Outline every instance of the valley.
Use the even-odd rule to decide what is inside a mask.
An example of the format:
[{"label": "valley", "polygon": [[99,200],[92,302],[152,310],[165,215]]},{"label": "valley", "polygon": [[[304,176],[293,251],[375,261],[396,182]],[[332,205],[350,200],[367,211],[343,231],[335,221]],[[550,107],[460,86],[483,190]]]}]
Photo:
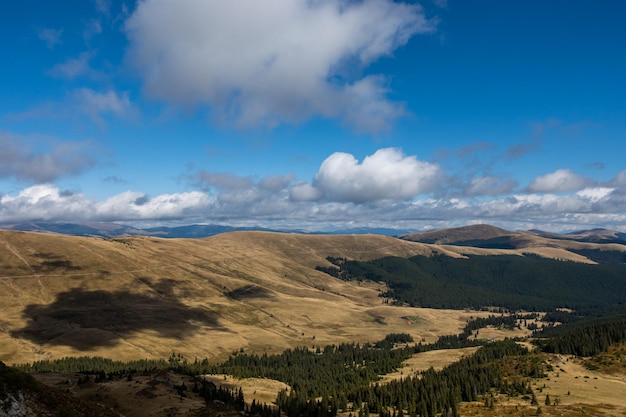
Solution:
[{"label": "valley", "polygon": [[[83,356],[109,358],[115,361],[161,360],[180,353],[189,361],[203,359],[214,365],[241,355],[279,355],[287,349],[319,349],[329,345],[374,343],[391,334],[404,334],[421,345],[435,344],[442,336],[459,335],[470,321],[502,314],[505,304],[472,302],[452,308],[427,308],[400,292],[408,289],[387,276],[392,269],[417,277],[422,272],[381,259],[419,260],[418,267],[432,272],[428,259],[445,259],[444,268],[456,268],[454,262],[495,258],[492,265],[508,258],[544,260],[558,269],[560,263],[599,270],[622,271],[617,263],[600,264],[603,259],[618,259],[613,253],[626,253],[626,246],[614,242],[600,243],[530,234],[509,247],[487,247],[502,236],[478,228],[463,231],[461,239],[474,245],[460,244],[455,240],[428,243],[377,235],[310,235],[252,231],[226,233],[202,239],[168,239],[142,236],[107,238],[68,236],[43,233],[0,231],[0,306],[3,312],[0,322],[0,361],[13,365]],[[540,358],[546,369],[557,360],[559,369],[531,382],[534,392],[558,397],[559,404],[542,408],[543,415],[584,415],[591,410],[599,415],[622,415],[626,394],[623,373],[608,375],[604,371],[587,369],[574,357],[555,355]],[[181,396],[173,387],[182,384],[182,374],[134,373],[132,379],[116,378],[90,385],[70,387],[75,396],[124,408],[126,415],[215,415],[223,412],[204,410],[204,400],[196,395]],[[438,371],[473,355],[479,348],[475,346],[458,349],[432,350],[413,354],[394,371],[381,375],[380,384],[398,383],[409,376],[418,377],[431,367]],[[285,382],[265,377],[237,377],[226,372],[205,376],[210,383],[230,389],[242,388],[247,402],[273,403],[278,390],[290,388]],[[459,404],[461,415],[519,414],[533,405],[520,397],[510,398],[499,395],[488,408],[483,400]],[[526,340],[533,332],[522,321],[517,328],[487,326],[467,334],[467,341]],[[147,412],[137,399],[142,387],[154,387],[152,401],[178,402],[175,407],[155,406],[170,413]],[[52,386],[63,386],[63,381],[80,379],[81,373],[38,374],[38,379]],[[334,258],[352,262],[350,279],[337,279],[322,270],[338,267]],[[378,265],[375,279],[357,273],[369,265]],[[464,294],[470,296],[486,292],[478,287]],[[442,288],[434,299],[447,292],[458,300],[454,293]],[[486,233],[488,244],[481,244],[479,236]],[[192,386],[194,379],[186,376],[185,385]],[[533,325],[548,326],[549,322],[533,321]],[[597,255],[610,251],[610,258]],[[569,396],[562,392],[568,386]]]}]

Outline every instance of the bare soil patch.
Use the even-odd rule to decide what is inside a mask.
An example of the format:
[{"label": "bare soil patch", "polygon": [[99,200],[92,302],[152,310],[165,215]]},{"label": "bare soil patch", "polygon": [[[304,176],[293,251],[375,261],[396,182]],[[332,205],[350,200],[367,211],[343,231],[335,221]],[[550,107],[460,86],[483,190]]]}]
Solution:
[{"label": "bare soil patch", "polygon": [[279,391],[291,389],[288,385],[282,382],[265,378],[236,378],[229,375],[218,374],[220,375],[204,375],[203,377],[217,385],[231,389],[237,389],[242,388],[246,402],[250,403],[255,399],[257,403],[274,404]]}]

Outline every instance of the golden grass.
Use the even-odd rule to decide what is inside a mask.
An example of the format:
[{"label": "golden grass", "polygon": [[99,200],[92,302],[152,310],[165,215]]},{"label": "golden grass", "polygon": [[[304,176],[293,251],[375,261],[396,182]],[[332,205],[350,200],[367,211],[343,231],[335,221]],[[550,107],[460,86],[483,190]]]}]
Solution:
[{"label": "golden grass", "polygon": [[[0,274],[0,361],[17,363],[75,355],[98,355],[115,359],[164,358],[177,351],[187,356],[220,360],[241,347],[253,352],[277,352],[292,346],[321,346],[331,343],[377,341],[389,333],[404,331],[433,342],[438,336],[458,332],[471,313],[391,307],[383,304],[378,296],[383,284],[342,282],[314,269],[315,265],[328,265],[327,255],[365,260],[390,255],[407,257],[419,254],[429,255],[441,248],[380,236],[330,236],[245,232],[225,234],[205,239],[164,239],[145,237],[106,239],[14,232],[0,232]],[[409,327],[403,317],[420,318]]]},{"label": "golden grass", "polygon": [[[205,239],[164,239],[144,237],[105,239],[0,231],[0,360],[11,364],[67,356],[95,355],[124,360],[140,358],[165,358],[178,351],[188,358],[205,358],[218,362],[240,348],[253,353],[276,353],[293,346],[323,346],[329,343],[378,341],[390,333],[409,333],[418,341],[432,342],[442,335],[458,333],[470,316],[484,316],[490,313],[386,306],[378,296],[383,284],[343,282],[313,269],[318,265],[329,265],[325,257],[335,256],[364,260],[390,255],[407,257],[437,253],[453,256],[534,252],[543,256],[584,261],[566,251],[567,247],[545,246],[543,241],[530,241],[524,250],[492,250],[415,243],[382,236],[330,236],[243,232],[224,234]],[[560,365],[560,374],[551,376],[543,392],[561,398],[560,412],[564,415],[578,415],[580,406],[605,415],[624,415],[626,394],[623,377],[592,373],[571,360]],[[408,361],[403,369],[404,374],[431,366],[438,368],[458,359],[469,350],[422,353]],[[268,401],[282,385],[268,380],[235,381],[227,378],[226,383],[242,384],[247,397]],[[481,329],[479,337],[499,338],[524,334],[496,329]],[[511,403],[502,414],[520,415]],[[483,409],[469,404],[467,416]],[[558,408],[544,408],[545,416]]]},{"label": "golden grass", "polygon": [[[307,345],[321,346],[330,343],[376,341],[393,332],[408,332],[418,340],[433,341],[439,336],[458,332],[472,313],[394,307],[382,304],[378,294],[384,288],[383,284],[342,282],[314,269],[316,265],[329,265],[327,255],[365,260],[391,255],[406,257],[438,253],[457,257],[472,254],[521,254],[522,250],[492,250],[416,243],[378,235],[309,235],[250,232],[227,233],[204,239],[164,239],[149,237],[107,239],[2,231],[0,237],[0,328],[0,360],[13,363],[75,355],[97,355],[121,359],[168,357],[174,351],[192,357],[224,358],[241,347],[253,352],[278,351],[288,347]],[[565,250],[552,248],[544,254],[565,259],[565,252],[580,260]],[[523,251],[543,251],[536,247]],[[407,317],[415,319],[407,326]]]}]

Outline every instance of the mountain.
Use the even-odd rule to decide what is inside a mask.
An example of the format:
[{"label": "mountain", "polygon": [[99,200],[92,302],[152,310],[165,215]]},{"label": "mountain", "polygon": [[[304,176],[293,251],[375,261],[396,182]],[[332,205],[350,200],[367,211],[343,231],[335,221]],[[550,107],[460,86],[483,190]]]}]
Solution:
[{"label": "mountain", "polygon": [[[253,353],[280,354],[284,349],[298,347],[308,352],[330,344],[377,342],[391,334],[409,334],[416,342],[433,343],[439,336],[459,334],[472,318],[489,318],[488,306],[505,305],[521,296],[555,303],[565,300],[588,302],[611,293],[606,302],[622,305],[624,265],[594,265],[600,255],[615,261],[626,253],[626,245],[547,238],[531,232],[512,232],[488,226],[446,230],[439,239],[434,232],[426,237],[444,244],[423,243],[379,235],[328,235],[243,231],[222,233],[206,238],[164,238],[152,236],[88,237],[38,232],[0,231],[0,361],[12,364],[76,356],[121,360],[162,359],[182,354],[191,361],[207,359],[212,363]],[[152,374],[139,373],[118,381],[72,385],[85,374],[37,375],[55,388],[53,402],[63,407],[60,411],[47,409],[18,415],[109,415],[88,411],[92,403],[82,403],[60,394],[81,391],[86,398],[121,405],[125,416],[192,414],[183,412],[187,399],[172,390],[183,383],[155,370]],[[7,401],[19,407],[37,409],[40,387],[27,376],[8,371],[8,383],[0,362],[0,416]],[[420,308],[420,298],[435,302],[441,294],[452,295],[455,302],[467,298],[462,310]],[[489,243],[505,237],[513,248],[494,248],[449,244],[482,240]],[[579,365],[575,372],[562,370],[559,387],[564,377],[584,383],[577,375],[593,372]],[[480,328],[481,337],[509,337],[514,331]],[[351,266],[352,282],[330,275],[341,266]],[[581,403],[577,387],[567,399]],[[235,415],[216,409],[202,415]],[[614,384],[594,392],[615,392]],[[125,411],[129,403],[134,405],[136,414]],[[91,225],[94,230],[107,230],[104,225]],[[276,388],[268,396],[268,403],[275,399]],[[162,409],[162,414],[153,413],[149,407]],[[215,380],[226,381],[226,376],[214,375]],[[474,304],[478,296],[488,300]],[[205,403],[194,400],[201,408]]]},{"label": "mountain", "polygon": [[389,228],[362,227],[361,227],[357,228],[335,229],[325,232],[320,232],[327,234],[374,234],[388,236],[398,236],[408,234],[409,230]]},{"label": "mountain", "polygon": [[[316,268],[334,268],[328,258],[366,261],[387,257],[410,258],[417,255],[462,258],[481,255],[526,255],[588,263],[619,263],[626,252],[626,246],[548,239],[527,232],[508,235],[519,248],[509,249],[421,243],[379,235],[322,235],[248,231],[223,233],[203,239],[167,239],[151,236],[130,236],[109,238],[72,236],[48,233],[0,231],[0,312],[0,360],[12,363],[79,355],[101,356],[123,359],[168,357],[173,352],[185,352],[187,357],[227,358],[236,349],[259,352],[297,346],[380,340],[390,333],[412,332],[418,340],[457,333],[473,312],[429,310],[385,304],[380,294],[386,291],[386,284],[379,281],[341,281]],[[405,317],[413,317],[418,326],[407,329]],[[476,239],[466,228],[461,239]],[[502,229],[488,228],[492,240]]]},{"label": "mountain", "polygon": [[402,238],[408,240],[425,243],[438,244],[449,244],[469,246],[475,246],[470,244],[463,244],[466,242],[473,242],[488,241],[494,239],[511,236],[511,232],[505,230],[494,226],[482,224],[453,228],[435,229],[430,231],[411,233],[403,235]]},{"label": "mountain", "polygon": [[411,233],[399,237],[403,239],[417,242],[444,245],[463,246],[490,249],[524,250],[531,251],[541,248],[549,248],[566,250],[571,253],[580,254],[594,262],[609,263],[625,263],[626,259],[623,255],[626,250],[626,234],[604,229],[596,229],[560,234],[537,230],[521,231],[508,231],[494,226],[481,224],[455,228],[437,229],[424,232]]},{"label": "mountain", "polygon": [[[316,270],[316,265],[328,265],[327,257],[334,256],[368,260],[390,255],[406,257],[433,252],[425,245],[377,235],[311,235],[259,232],[230,232],[202,239],[167,239],[143,236],[107,238],[70,236],[42,233],[0,231],[0,311],[0,360],[13,363],[76,355],[91,355],[124,359],[141,358],[166,358],[173,352],[185,352],[188,357],[225,358],[235,350],[242,348],[254,351],[276,350],[313,343],[320,345],[341,342],[380,340],[387,334],[404,330],[402,316],[418,314],[414,309],[403,310],[384,305],[379,295],[380,283],[363,284],[343,282]],[[463,321],[454,314],[455,319],[437,327],[443,334],[455,333]],[[423,320],[435,327],[436,317]]]},{"label": "mountain", "polygon": [[143,235],[148,234],[142,230],[129,226],[112,223],[95,222],[77,223],[51,222],[30,222],[28,223],[8,224],[0,225],[0,229],[20,231],[28,231],[44,233],[53,233],[78,236],[88,236],[111,237],[127,235]]},{"label": "mountain", "polygon": [[261,231],[291,233],[332,234],[375,234],[389,236],[396,236],[408,233],[407,230],[384,228],[374,228],[364,227],[360,228],[338,229],[330,231],[312,231],[308,232],[300,229],[271,229],[258,226],[242,227],[236,227],[224,225],[208,224],[210,225],[198,224],[169,227],[163,226],[142,229],[116,223],[96,222],[73,223],[61,222],[30,222],[28,223],[8,224],[0,225],[0,230],[29,231],[44,233],[54,233],[67,235],[104,237],[108,238],[126,236],[156,236],[166,238],[201,238],[208,237],[223,233],[238,231]]},{"label": "mountain", "polygon": [[578,231],[561,234],[552,233],[538,230],[530,230],[529,232],[548,238],[555,239],[559,239],[572,240],[581,242],[602,243],[609,243],[626,244],[626,233],[623,233],[611,230],[600,228]]}]

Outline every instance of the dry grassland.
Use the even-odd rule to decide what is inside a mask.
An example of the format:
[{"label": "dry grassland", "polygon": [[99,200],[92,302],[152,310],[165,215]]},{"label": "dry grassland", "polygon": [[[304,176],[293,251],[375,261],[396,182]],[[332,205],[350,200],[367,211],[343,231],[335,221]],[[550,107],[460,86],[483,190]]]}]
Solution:
[{"label": "dry grassland", "polygon": [[430,342],[439,336],[458,332],[472,313],[394,307],[383,305],[378,295],[384,288],[383,284],[342,282],[314,269],[316,265],[328,265],[327,255],[364,260],[390,255],[407,257],[419,254],[427,255],[447,249],[381,236],[317,236],[253,232],[230,233],[203,239],[163,239],[143,237],[103,239],[16,232],[0,232],[0,326],[0,360],[13,363],[82,355],[96,355],[116,359],[165,358],[175,351],[187,356],[220,360],[242,347],[248,352],[278,352],[292,346],[321,346],[334,343],[376,341],[389,333],[406,332]]},{"label": "dry grassland", "polygon": [[[251,232],[230,233],[205,239],[164,239],[141,237],[117,239],[86,238],[30,233],[0,232],[0,360],[10,364],[67,356],[96,355],[121,360],[144,358],[166,358],[175,351],[190,359],[206,357],[217,362],[240,348],[249,353],[276,353],[293,346],[322,346],[335,343],[376,341],[391,333],[410,333],[416,341],[434,342],[438,336],[458,333],[470,317],[485,316],[490,313],[398,307],[383,304],[378,296],[383,284],[343,282],[313,269],[318,265],[328,265],[327,255],[366,260],[391,255],[407,257],[437,253],[460,256],[472,253],[518,253],[545,250],[539,247],[510,251],[493,251],[451,246],[427,245],[380,236],[317,236]],[[549,380],[538,380],[538,384],[546,384],[542,394],[560,398],[561,406],[542,407],[544,415],[582,415],[581,406],[588,415],[626,415],[626,385],[623,377],[593,373],[571,360],[558,363]],[[420,354],[408,361],[403,369],[404,374],[432,366],[438,369],[470,352],[459,350]],[[282,384],[265,380],[236,381],[227,378],[225,383],[242,385],[247,398],[271,402]],[[521,415],[513,403],[502,399],[493,411],[474,404],[464,406],[462,415]],[[501,338],[518,334],[496,329],[481,329],[479,337]],[[566,259],[567,250],[553,247],[548,255]],[[138,380],[125,387],[131,390],[149,381]]]},{"label": "dry grassland", "polygon": [[[531,385],[537,397],[538,406],[531,406],[528,400],[524,400],[520,397],[508,398],[502,395],[496,398],[493,408],[485,407],[484,401],[462,404],[459,411],[462,416],[481,416],[485,417],[508,416],[516,417],[538,415],[537,411],[539,408],[542,416],[574,417],[591,416],[602,416],[621,417],[626,416],[626,375],[622,374],[614,375],[590,371],[582,365],[582,360],[566,356],[550,355],[548,361],[555,370],[548,372],[548,377],[535,380]],[[550,398],[552,405],[544,405],[547,394]]]},{"label": "dry grassland", "polygon": [[216,385],[231,389],[237,389],[242,388],[246,402],[250,403],[254,400],[259,403],[273,404],[279,391],[291,389],[288,385],[282,382],[270,379],[262,378],[242,378],[244,379],[235,378],[229,375],[223,375],[204,375],[205,379],[212,382]]}]

